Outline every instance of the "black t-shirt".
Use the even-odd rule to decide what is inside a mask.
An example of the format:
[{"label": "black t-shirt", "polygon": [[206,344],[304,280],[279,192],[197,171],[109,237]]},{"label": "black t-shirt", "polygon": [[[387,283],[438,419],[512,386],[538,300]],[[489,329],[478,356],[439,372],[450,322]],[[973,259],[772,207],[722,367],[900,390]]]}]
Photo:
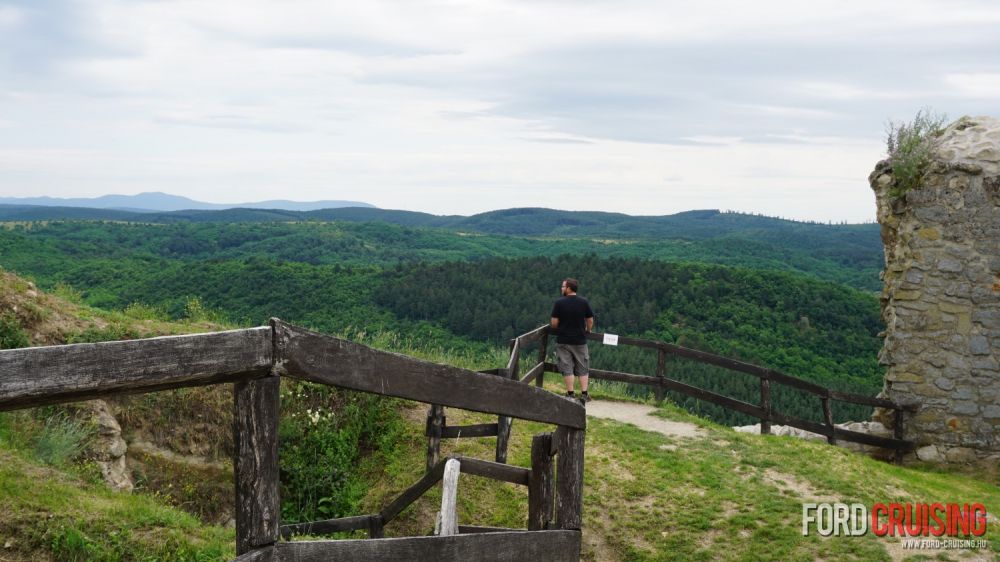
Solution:
[{"label": "black t-shirt", "polygon": [[562,297],[556,301],[552,310],[551,317],[559,319],[557,334],[557,343],[573,345],[581,345],[586,343],[586,324],[585,319],[593,317],[593,313],[588,301],[584,298],[576,295]]}]

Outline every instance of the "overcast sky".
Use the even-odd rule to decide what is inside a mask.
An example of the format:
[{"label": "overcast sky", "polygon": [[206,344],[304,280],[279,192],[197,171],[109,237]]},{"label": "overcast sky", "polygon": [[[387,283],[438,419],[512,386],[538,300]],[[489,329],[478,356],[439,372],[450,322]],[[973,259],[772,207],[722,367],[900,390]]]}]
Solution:
[{"label": "overcast sky", "polygon": [[354,199],[384,207],[459,215],[524,205],[658,215],[703,208],[730,209],[798,219],[860,222],[874,219],[874,199],[865,177],[884,154],[885,121],[909,119],[925,105],[951,117],[1000,113],[1000,3],[994,1],[718,1],[682,2],[613,0],[343,1],[54,1],[0,2],[0,196],[78,197],[160,191],[221,203],[276,199]]}]

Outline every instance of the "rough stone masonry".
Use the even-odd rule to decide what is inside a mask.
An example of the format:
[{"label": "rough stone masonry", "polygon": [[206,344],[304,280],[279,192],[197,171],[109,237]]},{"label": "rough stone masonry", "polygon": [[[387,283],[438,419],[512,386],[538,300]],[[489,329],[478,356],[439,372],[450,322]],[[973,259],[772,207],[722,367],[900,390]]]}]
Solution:
[{"label": "rough stone masonry", "polygon": [[[889,193],[894,183],[890,162],[879,162],[868,179],[875,192],[886,262],[883,274],[882,317],[886,327],[880,361],[887,369],[882,395],[899,403],[919,405],[918,412],[906,416],[904,436],[919,444],[915,454],[921,461],[996,464],[1000,461],[1000,120],[988,117],[964,117],[948,126],[938,140],[934,160],[919,186],[894,199]],[[891,427],[890,412],[876,411],[876,419]]]}]

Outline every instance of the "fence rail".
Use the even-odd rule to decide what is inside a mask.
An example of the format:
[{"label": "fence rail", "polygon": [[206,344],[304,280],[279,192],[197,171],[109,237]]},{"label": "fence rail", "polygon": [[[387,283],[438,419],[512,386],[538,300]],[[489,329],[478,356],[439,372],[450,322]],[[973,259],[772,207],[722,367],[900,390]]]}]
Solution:
[{"label": "fence rail", "polygon": [[[89,344],[79,344],[0,351],[0,411],[93,398],[118,393],[133,393],[220,383],[234,383],[234,464],[237,561],[375,560],[579,560],[581,537],[584,407],[509,377],[517,368],[517,360],[498,376],[428,362],[316,333],[273,319],[270,326],[214,333]],[[469,458],[460,458],[462,472],[529,487],[528,530],[505,530],[461,525],[457,536],[383,538],[383,527],[440,479],[445,460],[436,459],[426,475],[378,513],[281,527],[280,513],[277,428],[280,411],[279,386],[282,376],[433,404],[427,430],[436,438],[501,434],[501,423],[444,429],[444,405],[506,417],[506,436],[513,417],[556,425],[556,433],[534,436],[531,469]],[[323,533],[367,529],[371,540],[279,542],[280,538],[304,532]],[[553,478],[553,463],[560,469]]]},{"label": "fence rail", "polygon": [[[770,434],[772,422],[787,425],[825,436],[831,445],[840,440],[885,448],[893,451],[896,462],[901,462],[903,453],[914,450],[914,442],[903,439],[904,414],[916,412],[915,406],[901,404],[886,399],[839,391],[771,369],[722,356],[669,343],[625,336],[618,336],[618,345],[651,349],[657,352],[656,375],[651,376],[590,368],[591,378],[615,381],[652,387],[657,401],[662,401],[665,391],[673,391],[757,418],[761,423],[761,433]],[[668,355],[684,358],[755,376],[760,380],[760,402],[755,404],[730,397],[666,377],[666,359]],[[546,361],[550,326],[543,325],[511,340],[510,356],[506,366],[489,372],[527,384],[533,382],[541,388],[546,372],[558,372],[557,365]],[[894,410],[894,437],[886,437],[848,430],[836,426],[833,421],[831,404],[834,400],[843,402]],[[824,417],[823,423],[803,419],[775,411],[771,393],[773,384],[783,385],[810,393],[819,398]],[[511,428],[508,418],[500,417],[496,456],[497,462],[505,462],[507,445]],[[538,361],[519,378],[519,363],[522,350],[538,342]],[[481,436],[472,433],[462,434],[445,425],[441,409],[442,436],[468,437]],[[605,333],[588,333],[587,340],[603,342]],[[439,440],[429,440],[429,451],[438,447]]]}]

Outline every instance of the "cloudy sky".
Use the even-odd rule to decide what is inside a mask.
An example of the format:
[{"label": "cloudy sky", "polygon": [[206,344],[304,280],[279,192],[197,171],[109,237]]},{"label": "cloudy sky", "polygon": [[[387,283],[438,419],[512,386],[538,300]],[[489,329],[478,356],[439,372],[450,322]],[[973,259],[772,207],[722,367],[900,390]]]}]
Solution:
[{"label": "cloudy sky", "polygon": [[690,209],[721,208],[807,220],[860,222],[874,219],[874,200],[865,177],[883,155],[886,120],[906,120],[924,106],[952,117],[1000,113],[1000,3],[989,1],[787,1],[491,0],[426,2],[406,0],[284,1],[0,0],[0,196],[81,197],[160,190],[205,201],[230,203],[270,199],[354,199],[384,207],[458,215],[523,205],[661,215]]}]

